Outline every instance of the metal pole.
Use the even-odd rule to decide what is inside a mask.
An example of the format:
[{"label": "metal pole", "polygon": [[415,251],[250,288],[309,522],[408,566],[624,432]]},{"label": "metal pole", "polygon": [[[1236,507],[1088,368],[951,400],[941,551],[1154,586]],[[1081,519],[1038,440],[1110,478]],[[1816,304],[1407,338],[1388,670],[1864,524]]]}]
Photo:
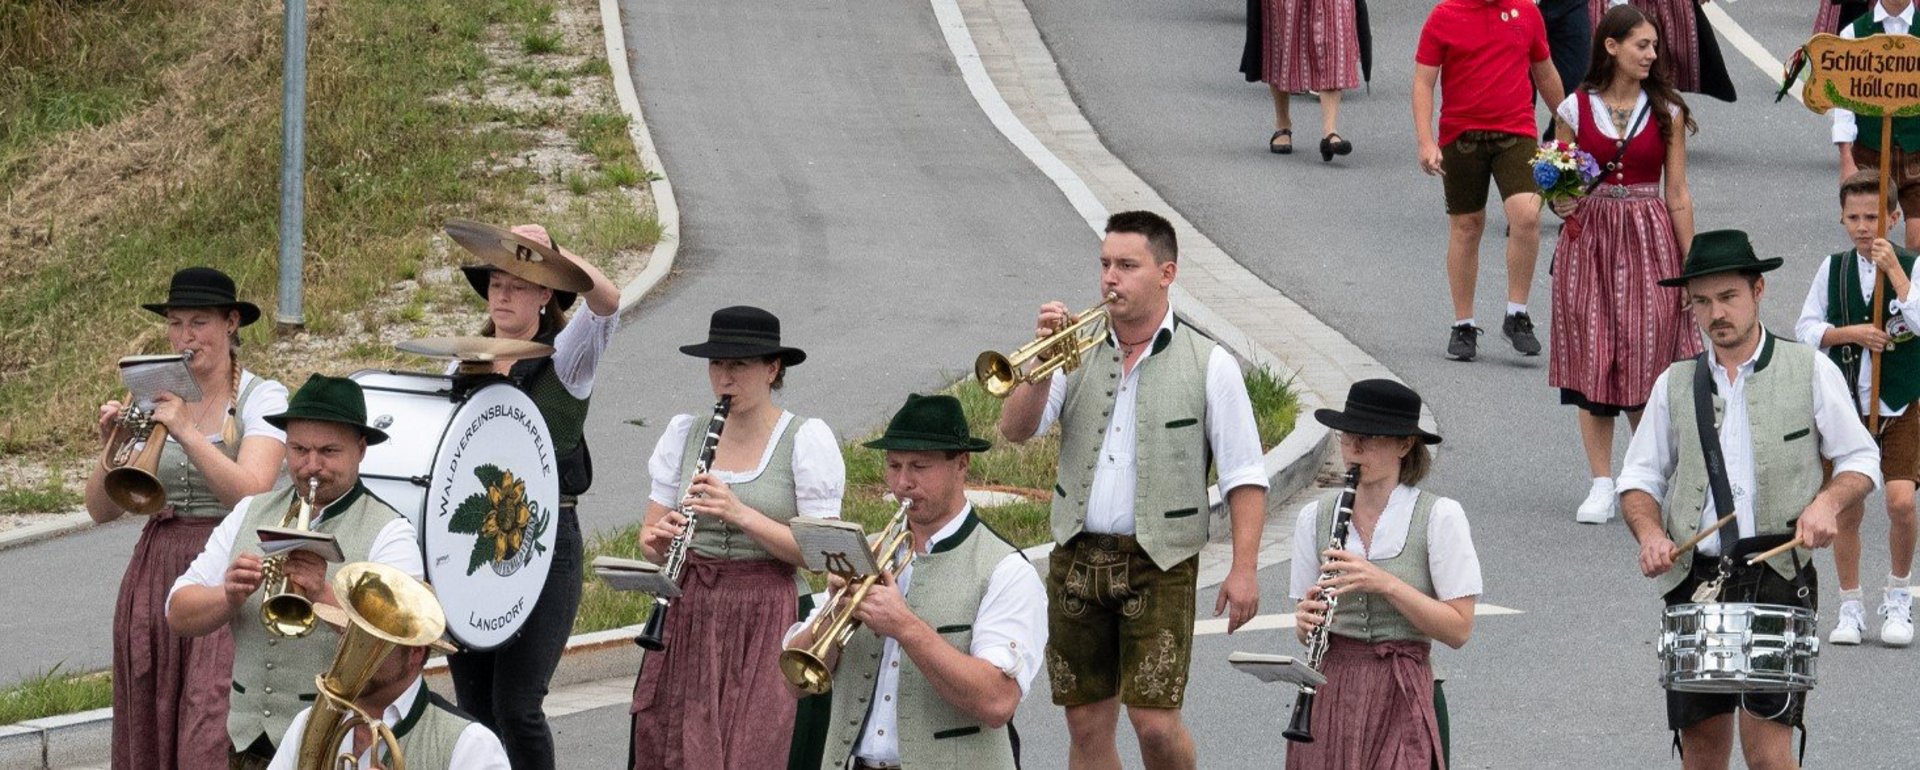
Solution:
[{"label": "metal pole", "polygon": [[283,108],[283,141],[281,159],[278,304],[276,316],[276,331],[282,334],[296,333],[304,328],[303,303],[304,130],[304,113],[307,72],[307,0],[285,0]]}]

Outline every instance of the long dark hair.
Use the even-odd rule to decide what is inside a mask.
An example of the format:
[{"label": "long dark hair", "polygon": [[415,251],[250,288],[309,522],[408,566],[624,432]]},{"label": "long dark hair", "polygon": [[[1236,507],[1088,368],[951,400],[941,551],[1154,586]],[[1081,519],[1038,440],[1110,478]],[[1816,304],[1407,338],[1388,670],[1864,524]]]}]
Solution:
[{"label": "long dark hair", "polygon": [[[1652,26],[1659,40],[1665,41],[1666,33],[1657,21],[1634,6],[1622,4],[1609,9],[1602,17],[1594,32],[1591,58],[1586,76],[1581,85],[1582,90],[1600,92],[1610,84],[1616,73],[1615,57],[1606,50],[1605,41],[1611,40],[1623,44],[1632,33],[1643,24]],[[1641,85],[1648,95],[1651,118],[1657,123],[1663,140],[1672,140],[1675,107],[1687,133],[1697,133],[1698,127],[1684,101],[1669,80],[1667,58],[1663,53],[1657,57]]]}]

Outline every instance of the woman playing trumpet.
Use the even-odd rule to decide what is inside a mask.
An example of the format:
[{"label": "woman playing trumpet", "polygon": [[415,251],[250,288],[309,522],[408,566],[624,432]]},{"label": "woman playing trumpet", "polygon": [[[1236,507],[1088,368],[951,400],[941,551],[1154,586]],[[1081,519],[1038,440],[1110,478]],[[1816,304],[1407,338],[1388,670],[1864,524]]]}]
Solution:
[{"label": "woman playing trumpet", "polygon": [[[214,268],[192,267],[174,273],[167,301],[142,306],[166,319],[169,348],[187,356],[187,366],[202,397],[191,404],[168,392],[157,397],[151,420],[167,430],[157,475],[166,492],[167,506],[148,517],[123,577],[114,614],[112,763],[114,767],[193,768],[224,766],[227,761],[227,719],[233,641],[225,631],[197,639],[178,637],[166,626],[165,599],[173,582],[203,549],[212,530],[239,500],[272,488],[285,454],[285,433],[262,418],[287,409],[287,388],[243,370],[238,362],[238,330],[261,317],[257,306],[237,299],[233,280]],[[127,513],[106,492],[104,467],[97,464],[84,490],[87,511],[96,523],[108,523]],[[108,441],[126,405],[111,400],[100,408],[99,424],[102,443]]]},{"label": "woman playing trumpet", "polygon": [[835,437],[823,422],[794,415],[773,403],[773,392],[782,386],[787,369],[806,360],[803,350],[780,345],[779,319],[764,310],[745,306],[724,308],[712,314],[708,342],[680,347],[682,353],[706,360],[713,396],[732,398],[709,473],[693,475],[699,445],[708,433],[707,419],[684,414],[672,418],[648,462],[653,485],[640,543],[650,560],[663,561],[671,541],[685,530],[687,509],[698,517],[681,581],[685,593],[674,602],[663,633],[664,650],[647,653],[634,692],[632,742],[634,768],[765,768],[788,755],[796,708],[777,665],[784,631],[799,615],[794,568],[802,561],[787,522],[797,516],[838,519],[846,472]]},{"label": "woman playing trumpet", "polygon": [[1418,427],[1421,398],[1405,385],[1385,380],[1366,380],[1353,384],[1343,411],[1317,410],[1316,419],[1339,432],[1343,463],[1361,470],[1346,543],[1328,543],[1331,505],[1318,501],[1302,509],[1296,531],[1290,595],[1296,600],[1296,630],[1303,644],[1314,628],[1328,621],[1326,591],[1339,600],[1331,619],[1329,646],[1320,670],[1328,680],[1318,691],[1312,742],[1289,744],[1287,768],[1426,770],[1444,764],[1429,652],[1434,639],[1456,648],[1465,644],[1472,630],[1474,607],[1482,588],[1480,568],[1464,512],[1457,502],[1417,489],[1430,464],[1429,446],[1441,438]]}]

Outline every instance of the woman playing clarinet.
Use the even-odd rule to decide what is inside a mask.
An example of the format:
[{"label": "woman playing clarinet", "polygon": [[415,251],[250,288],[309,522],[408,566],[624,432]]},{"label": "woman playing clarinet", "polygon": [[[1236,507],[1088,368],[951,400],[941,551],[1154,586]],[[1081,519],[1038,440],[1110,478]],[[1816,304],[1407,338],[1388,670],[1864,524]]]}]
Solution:
[{"label": "woman playing clarinet", "polygon": [[671,420],[648,462],[653,485],[640,543],[651,561],[664,562],[672,540],[686,530],[689,512],[695,521],[680,582],[684,594],[673,600],[659,640],[662,649],[645,654],[632,702],[632,768],[763,768],[780,766],[788,753],[797,709],[777,665],[784,633],[800,615],[795,576],[801,557],[788,524],[794,517],[839,518],[846,471],[836,440],[824,422],[788,413],[772,400],[788,369],[805,361],[804,351],[781,345],[779,319],[763,309],[741,306],[720,309],[712,315],[708,341],[679,348],[686,355],[705,359],[713,397],[732,397],[707,473],[693,473],[712,418],[683,414]]},{"label": "woman playing clarinet", "polygon": [[[1334,504],[1329,500],[1309,504],[1299,513],[1289,593],[1296,601],[1296,630],[1302,642],[1331,615],[1327,650],[1319,669],[1328,681],[1318,688],[1310,726],[1312,742],[1289,743],[1287,767],[1296,770],[1422,770],[1445,766],[1429,651],[1434,639],[1459,649],[1471,635],[1475,602],[1482,589],[1480,568],[1464,512],[1458,502],[1418,489],[1432,459],[1427,447],[1442,439],[1418,427],[1422,399],[1405,385],[1386,380],[1365,380],[1353,384],[1343,411],[1318,409],[1315,418],[1338,432],[1344,464],[1359,470],[1347,540],[1339,544],[1329,543]],[[1337,605],[1330,614],[1322,595],[1330,592]]]}]

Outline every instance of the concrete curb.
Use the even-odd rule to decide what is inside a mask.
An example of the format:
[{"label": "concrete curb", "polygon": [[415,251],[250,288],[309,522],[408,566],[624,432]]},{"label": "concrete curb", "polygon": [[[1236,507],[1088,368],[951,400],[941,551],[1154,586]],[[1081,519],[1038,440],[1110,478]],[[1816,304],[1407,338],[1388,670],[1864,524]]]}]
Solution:
[{"label": "concrete curb", "polygon": [[[654,176],[649,185],[663,234],[650,255],[646,267],[622,287],[618,314],[624,316],[660,285],[673,269],[680,243],[679,209],[673,189],[644,120],[631,74],[617,0],[600,0],[601,20],[610,75],[621,111],[629,118],[628,133],[643,167]],[[58,537],[95,526],[83,508],[60,516],[55,520],[19,527],[0,534],[0,551]]]}]

